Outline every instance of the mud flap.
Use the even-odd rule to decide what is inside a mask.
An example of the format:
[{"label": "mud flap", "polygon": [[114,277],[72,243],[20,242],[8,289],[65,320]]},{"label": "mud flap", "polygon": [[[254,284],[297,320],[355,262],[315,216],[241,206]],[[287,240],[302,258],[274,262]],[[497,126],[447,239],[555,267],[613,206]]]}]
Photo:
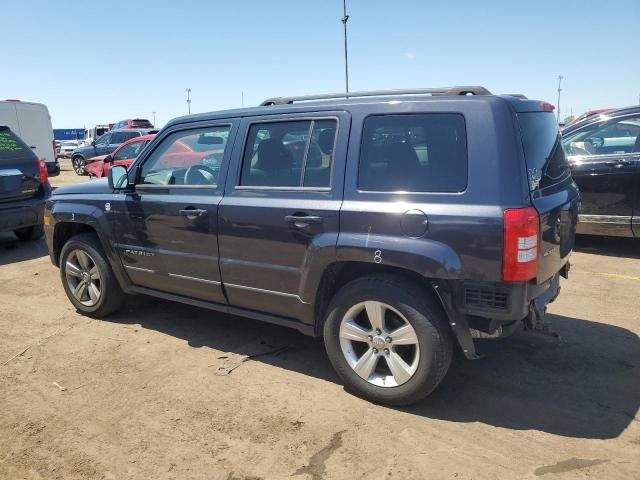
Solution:
[{"label": "mud flap", "polygon": [[455,311],[453,307],[453,300],[449,290],[444,281],[433,280],[432,284],[435,291],[444,308],[451,328],[465,357],[469,360],[476,360],[482,358],[476,351],[475,346],[468,323],[465,316]]}]

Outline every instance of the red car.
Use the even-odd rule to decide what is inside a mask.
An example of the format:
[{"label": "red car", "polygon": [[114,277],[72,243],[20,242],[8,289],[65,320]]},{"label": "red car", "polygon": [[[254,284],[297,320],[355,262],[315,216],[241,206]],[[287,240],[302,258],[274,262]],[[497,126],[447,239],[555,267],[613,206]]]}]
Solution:
[{"label": "red car", "polygon": [[109,168],[114,165],[122,165],[128,168],[142,150],[155,136],[155,134],[149,134],[130,139],[119,146],[115,151],[108,155],[104,155],[92,158],[92,163],[87,164],[85,167],[86,172],[92,177],[99,178],[107,175]]},{"label": "red car", "polygon": [[113,125],[112,130],[119,129],[123,129],[154,128],[153,124],[149,120],[136,118],[137,119],[126,119],[118,122]]}]

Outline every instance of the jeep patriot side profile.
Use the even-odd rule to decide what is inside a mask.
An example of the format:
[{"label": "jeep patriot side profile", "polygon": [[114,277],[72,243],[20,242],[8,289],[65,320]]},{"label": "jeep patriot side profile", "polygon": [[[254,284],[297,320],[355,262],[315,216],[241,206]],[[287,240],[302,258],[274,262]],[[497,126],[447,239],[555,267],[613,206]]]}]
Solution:
[{"label": "jeep patriot side profile", "polygon": [[559,294],[559,275],[567,276],[576,227],[579,193],[571,177],[551,105],[517,96],[497,96],[480,87],[349,93],[269,99],[259,107],[186,116],[172,120],[129,167],[112,166],[106,179],[58,188],[46,205],[46,236],[52,262],[60,268],[63,287],[78,312],[100,318],[120,309],[127,294],[145,294],[292,327],[308,335],[323,336],[330,361],[350,391],[373,401],[393,405],[413,403],[428,395],[443,379],[457,344],[468,358],[476,358],[473,336],[503,337],[523,326],[532,329],[543,326],[546,305]]}]

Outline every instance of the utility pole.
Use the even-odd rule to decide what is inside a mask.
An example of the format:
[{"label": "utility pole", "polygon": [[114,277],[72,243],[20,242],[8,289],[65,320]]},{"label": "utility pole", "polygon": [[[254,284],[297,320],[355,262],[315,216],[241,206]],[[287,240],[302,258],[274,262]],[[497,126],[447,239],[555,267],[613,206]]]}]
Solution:
[{"label": "utility pole", "polygon": [[153,124],[155,128],[156,125],[156,111],[154,111],[152,112],[153,118]]},{"label": "utility pole", "polygon": [[244,93],[245,92],[241,91],[241,106],[244,107]]},{"label": "utility pole", "polygon": [[561,87],[561,83],[563,79],[563,75],[559,75],[558,78],[558,87],[557,92],[558,90],[557,109],[557,117],[559,122],[562,121],[561,118],[561,106],[560,102],[561,98],[561,91],[562,91]]},{"label": "utility pole", "polygon": [[341,20],[344,26],[344,47],[345,69],[345,76],[346,92],[349,92],[348,65],[348,59],[347,36],[347,22],[349,18],[346,12],[346,0],[343,0],[343,16]]},{"label": "utility pole", "polygon": [[185,90],[187,94],[187,98],[186,100],[188,108],[188,113],[190,116],[191,112],[190,106],[191,104],[191,97],[190,99],[191,88],[186,88]]}]

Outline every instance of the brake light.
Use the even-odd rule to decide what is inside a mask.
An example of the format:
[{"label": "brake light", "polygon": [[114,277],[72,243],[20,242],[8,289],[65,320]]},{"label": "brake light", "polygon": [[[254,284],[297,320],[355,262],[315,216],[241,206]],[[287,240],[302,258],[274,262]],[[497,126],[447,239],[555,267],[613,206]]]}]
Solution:
[{"label": "brake light", "polygon": [[503,214],[504,236],[503,271],[503,280],[508,281],[526,281],[536,277],[538,273],[539,263],[539,249],[540,237],[539,215],[533,207],[519,209],[506,209]]},{"label": "brake light", "polygon": [[547,102],[542,102],[540,106],[542,111],[548,112],[552,112],[555,110],[555,106]]},{"label": "brake light", "polygon": [[45,160],[41,159],[38,159],[39,175],[39,179],[40,183],[44,183],[48,181],[48,173],[46,164]]}]

